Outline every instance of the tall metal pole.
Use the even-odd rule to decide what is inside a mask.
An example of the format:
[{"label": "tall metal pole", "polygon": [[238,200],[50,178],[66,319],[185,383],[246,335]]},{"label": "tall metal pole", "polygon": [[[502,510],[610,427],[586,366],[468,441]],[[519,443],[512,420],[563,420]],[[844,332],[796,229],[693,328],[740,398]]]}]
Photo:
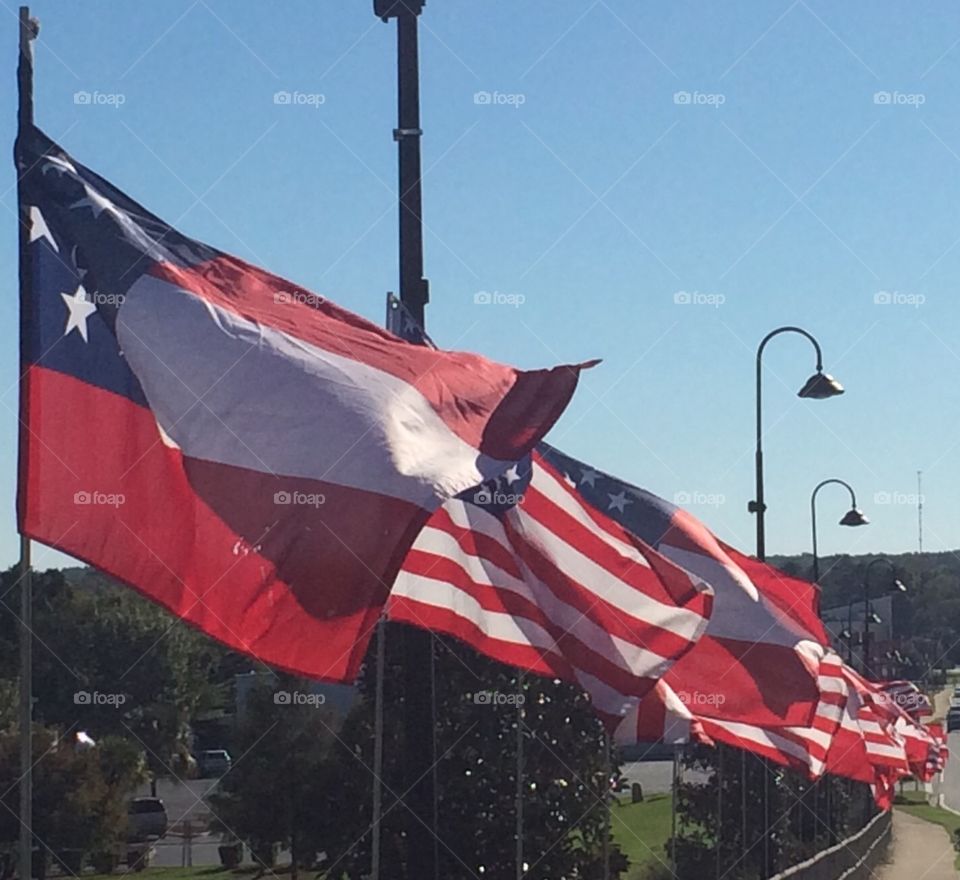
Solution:
[{"label": "tall metal pole", "polygon": [[[402,320],[401,335],[411,342],[423,345],[428,284],[423,275],[422,195],[421,180],[418,17],[426,0],[374,0],[374,13],[385,21],[397,18],[397,62],[398,124],[393,133],[398,146],[399,298],[408,319]],[[437,880],[435,773],[433,699],[433,643],[432,634],[407,626],[402,633],[404,648],[404,778],[405,802],[408,812],[407,835],[407,880]]]},{"label": "tall metal pole", "polygon": [[[762,358],[765,347],[775,336],[788,332],[802,335],[813,345],[816,355],[816,376],[808,380],[808,386],[813,379],[829,379],[822,375],[822,353],[819,343],[811,334],[802,328],[791,326],[785,326],[776,329],[767,334],[759,344],[756,355],[756,437],[755,460],[755,497],[748,505],[748,511],[756,515],[756,535],[757,559],[765,561],[765,518],[764,475],[762,441]],[[803,396],[825,396],[822,394],[813,394],[805,387],[799,394]],[[836,386],[838,390],[831,393],[842,393],[842,389]]]},{"label": "tall metal pole", "polygon": [[516,760],[515,771],[516,775],[515,798],[515,846],[515,874],[516,880],[522,880],[524,872],[524,848],[523,844],[524,824],[523,804],[524,782],[524,772],[523,723],[524,715],[523,700],[518,698],[523,696],[521,681],[518,676],[517,685],[516,744]]},{"label": "tall metal pole", "polygon": [[382,616],[377,625],[376,635],[375,701],[374,714],[374,754],[373,759],[372,828],[373,832],[371,866],[371,880],[380,880],[381,845],[383,750],[384,727],[383,722],[385,659],[385,622]]},{"label": "tall metal pole", "polygon": [[[32,809],[33,782],[32,767],[32,590],[31,541],[25,536],[21,536],[19,570],[21,604],[19,633],[20,649],[19,715],[20,753],[20,770],[19,807],[20,829],[19,880],[29,880],[32,875],[33,824]],[[33,104],[33,53],[32,42],[38,31],[37,23],[31,19],[28,7],[22,6],[19,10],[18,112],[18,139],[27,136],[34,123]],[[21,347],[26,336],[30,312],[31,276],[32,270],[29,249],[30,215],[26,198],[23,174],[25,170],[18,167],[19,265]],[[25,406],[24,383],[21,379],[21,407]],[[21,348],[21,376],[25,375],[26,366]],[[24,440],[21,435],[21,455]]]},{"label": "tall metal pole", "polygon": [[918,552],[923,553],[923,506],[922,483],[922,471],[917,470],[917,498],[918,502],[917,506],[918,522]]},{"label": "tall metal pole", "polygon": [[818,538],[816,512],[816,501],[819,491],[828,484],[841,484],[848,490],[851,500],[851,512],[858,511],[855,493],[851,486],[843,480],[835,478],[831,478],[822,481],[812,490],[811,499],[812,547],[813,557],[813,581],[818,584],[820,574],[819,569]]}]

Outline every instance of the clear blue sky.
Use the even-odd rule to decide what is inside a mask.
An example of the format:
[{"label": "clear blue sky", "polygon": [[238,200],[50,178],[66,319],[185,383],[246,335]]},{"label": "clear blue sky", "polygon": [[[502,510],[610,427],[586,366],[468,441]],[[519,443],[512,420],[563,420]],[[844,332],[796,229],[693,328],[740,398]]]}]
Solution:
[{"label": "clear blue sky", "polygon": [[[906,3],[765,2],[638,4],[630,0],[572,3],[430,0],[422,19],[422,62],[427,273],[433,286],[427,329],[442,346],[470,349],[526,367],[602,357],[549,439],[561,449],[671,499],[688,492],[694,511],[724,539],[752,552],[754,352],[761,336],[780,324],[799,324],[820,337],[826,365],[849,389],[842,399],[810,403],[794,395],[813,367],[813,352],[800,337],[781,337],[768,348],[765,398],[769,553],[809,549],[809,491],[823,477],[851,481],[873,525],[854,531],[835,526],[848,501],[837,486],[820,494],[822,552],[902,551],[916,548],[915,473],[924,470],[926,548],[960,547],[960,388],[960,7],[941,1],[918,13]],[[374,320],[382,320],[384,292],[396,285],[394,27],[376,21],[369,2],[215,0],[65,4],[38,0],[37,121],[51,137],[185,233],[267,267]],[[16,230],[13,164],[3,166],[0,315],[8,343],[0,350],[0,487],[0,563],[15,561]],[[16,7],[0,11],[1,141],[11,147],[15,132]],[[474,304],[479,290],[524,298],[521,305]],[[287,105],[274,103],[279,91],[301,94]],[[39,566],[64,560],[38,551]],[[74,103],[77,91],[93,94],[90,104]]]}]

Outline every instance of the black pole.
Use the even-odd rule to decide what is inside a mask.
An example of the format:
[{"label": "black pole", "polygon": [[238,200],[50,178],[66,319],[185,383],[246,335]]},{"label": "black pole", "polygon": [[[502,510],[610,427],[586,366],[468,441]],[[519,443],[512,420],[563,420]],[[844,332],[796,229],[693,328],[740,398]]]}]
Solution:
[{"label": "black pole", "polygon": [[[761,561],[765,561],[765,516],[764,475],[762,441],[762,358],[765,347],[772,338],[786,332],[797,333],[808,339],[814,347],[816,354],[816,368],[819,375],[822,371],[822,353],[818,342],[811,334],[801,328],[792,326],[783,326],[772,331],[763,338],[758,347],[756,357],[756,437],[755,460],[755,498],[748,505],[748,511],[756,515],[756,556]],[[771,867],[770,841],[771,836],[770,811],[769,762],[764,758],[762,764],[764,774],[763,799],[764,842],[763,857],[765,876],[769,876]],[[745,789],[746,781],[745,774],[741,782]]]},{"label": "black pole", "polygon": [[[32,772],[32,593],[31,541],[21,534],[18,574],[21,590],[21,608],[19,628],[20,652],[19,708],[20,760],[19,805],[20,832],[19,845],[19,877],[23,880],[32,878],[33,821],[32,812],[33,783]],[[18,165],[19,275],[21,358],[21,424],[20,455],[25,454],[25,426],[28,422],[25,409],[28,403],[24,379],[28,365],[25,360],[23,347],[30,316],[32,270],[29,248],[31,218],[24,187],[25,169]],[[32,42],[38,32],[38,25],[31,17],[27,5],[19,8],[19,57],[17,73],[18,87],[18,142],[29,135],[34,123],[33,98],[33,55]]]},{"label": "black pole", "polygon": [[[399,297],[403,313],[395,330],[407,340],[417,344],[425,344],[425,306],[428,299],[428,284],[423,275],[423,254],[419,80],[418,19],[425,0],[374,0],[374,13],[385,21],[397,18],[397,62],[398,124],[392,135],[398,145]],[[402,635],[404,646],[404,785],[404,802],[407,808],[406,855],[408,880],[437,880],[435,747],[432,682],[433,678],[433,639],[430,633],[411,627],[404,627]]]},{"label": "black pole", "polygon": [[776,329],[767,334],[759,344],[756,357],[756,430],[755,469],[755,497],[748,505],[748,511],[756,515],[756,552],[758,560],[765,561],[765,519],[764,476],[762,442],[762,354],[768,342],[777,335],[787,332],[796,333],[808,339],[814,347],[816,354],[816,368],[818,376],[822,371],[822,353],[819,343],[810,333],[798,327],[785,326]]},{"label": "black pole", "polygon": [[851,506],[854,511],[857,507],[856,496],[851,486],[846,482],[840,479],[835,478],[831,478],[822,481],[815,487],[811,495],[812,546],[813,554],[813,582],[819,584],[819,569],[818,542],[816,518],[816,499],[819,492],[824,486],[831,484],[840,484],[847,488],[851,498]]}]

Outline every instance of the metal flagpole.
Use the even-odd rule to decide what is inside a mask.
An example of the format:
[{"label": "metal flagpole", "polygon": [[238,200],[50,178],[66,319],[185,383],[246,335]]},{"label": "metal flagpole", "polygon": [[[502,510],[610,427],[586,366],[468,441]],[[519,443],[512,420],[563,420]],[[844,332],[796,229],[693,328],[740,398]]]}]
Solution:
[{"label": "metal flagpole", "polygon": [[680,764],[679,759],[682,747],[681,745],[675,745],[673,753],[672,781],[671,792],[671,874],[676,878],[677,872],[676,846],[677,826],[678,788],[680,780]]},{"label": "metal flagpole", "polygon": [[377,625],[376,641],[374,744],[373,772],[372,825],[373,832],[371,866],[371,880],[380,880],[382,800],[383,742],[384,669],[385,665],[385,622],[382,616]]},{"label": "metal flagpole", "polygon": [[[425,0],[374,0],[374,13],[384,21],[397,19],[397,66],[398,124],[393,133],[398,149],[399,263],[399,300],[406,314],[399,333],[410,342],[423,345],[428,284],[423,275],[423,253],[420,126],[418,22]],[[407,840],[407,880],[437,880],[437,864],[435,748],[424,748],[425,743],[435,744],[432,682],[434,657],[432,634],[407,626],[403,632],[404,656],[404,775],[405,804],[408,809]]]},{"label": "metal flagpole", "polygon": [[717,748],[717,839],[715,850],[715,874],[716,880],[721,880],[722,872],[722,846],[723,840],[722,836],[723,822],[723,791],[724,779],[723,775],[725,746],[719,744]]},{"label": "metal flagpole", "polygon": [[611,833],[611,820],[612,798],[610,792],[610,787],[612,771],[611,764],[611,744],[609,731],[604,724],[603,733],[604,759],[604,775],[602,791],[602,796],[604,800],[604,818],[602,848],[602,880],[610,880],[610,868],[609,845]]},{"label": "metal flagpole", "polygon": [[[523,804],[524,770],[523,727],[523,700],[518,698],[517,703],[516,726],[516,765],[515,769],[516,777],[515,808],[516,824],[515,828],[516,840],[516,864],[515,868],[516,880],[522,880],[524,871],[524,858],[523,835],[524,827]],[[517,688],[518,697],[522,696],[522,687],[518,677]]]},{"label": "metal flagpole", "polygon": [[[20,677],[19,688],[20,780],[19,799],[20,837],[19,870],[20,880],[29,880],[32,876],[33,825],[32,808],[33,785],[32,724],[32,589],[31,540],[21,534],[18,574],[21,588],[21,602],[19,636],[20,642]],[[30,17],[29,8],[23,5],[19,10],[18,109],[18,138],[24,138],[33,126],[33,41],[39,30],[37,22]],[[29,250],[30,215],[24,192],[23,169],[18,168],[19,262],[21,356],[21,408],[25,405],[23,377],[26,365],[22,349],[30,316],[31,266]],[[21,426],[21,456],[24,442]]]}]

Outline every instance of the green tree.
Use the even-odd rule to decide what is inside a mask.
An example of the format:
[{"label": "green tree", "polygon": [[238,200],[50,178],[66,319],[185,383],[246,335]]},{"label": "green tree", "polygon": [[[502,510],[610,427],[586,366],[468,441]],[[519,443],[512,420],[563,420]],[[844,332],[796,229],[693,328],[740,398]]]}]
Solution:
[{"label": "green tree", "polygon": [[[33,771],[33,809],[34,833],[39,856],[37,865],[42,879],[49,863],[55,860],[73,874],[78,874],[88,857],[99,852],[111,852],[122,842],[126,826],[126,806],[129,795],[143,779],[142,757],[128,742],[120,739],[108,739],[94,747],[77,747],[73,732],[35,725],[33,731],[34,766]],[[19,758],[19,732],[9,729],[0,734],[0,790],[3,794],[0,812],[0,841],[12,846],[19,836],[18,808],[21,773]]]},{"label": "green tree", "polygon": [[[405,790],[404,757],[412,747],[435,751],[438,799],[437,848],[441,875],[449,879],[514,876],[516,852],[517,723],[523,738],[523,847],[529,880],[580,880],[601,877],[610,765],[604,755],[604,734],[588,700],[578,688],[540,677],[519,675],[516,669],[494,662],[457,643],[436,641],[435,688],[435,743],[409,744],[403,738],[402,626],[388,627],[385,685],[385,736],[383,782],[382,872],[385,880],[399,877],[406,857],[406,831],[410,818],[400,800]],[[368,662],[361,676],[362,699],[339,734],[337,791],[342,794],[340,820],[328,847],[333,876],[359,880],[370,871],[373,769],[373,664]],[[626,859],[608,836],[612,878],[626,869]]]},{"label": "green tree", "polygon": [[[308,682],[281,675],[277,687],[260,686],[251,692],[238,732],[236,761],[215,792],[208,798],[214,818],[211,826],[227,839],[240,839],[247,843],[261,868],[271,867],[274,846],[290,847],[294,871],[314,865],[338,819],[343,796],[335,788],[331,750],[334,740],[331,714],[311,696]],[[283,701],[284,693],[292,698]]]},{"label": "green tree", "polygon": [[[189,721],[202,709],[223,703],[226,691],[216,675],[228,651],[136,593],[87,568],[69,582],[60,570],[34,573],[34,718],[43,723],[67,728],[74,725],[98,739],[110,735],[124,736],[138,743],[146,756],[152,779],[183,770]],[[18,607],[14,605],[16,572],[13,568],[0,578],[0,675],[16,678]]]}]

